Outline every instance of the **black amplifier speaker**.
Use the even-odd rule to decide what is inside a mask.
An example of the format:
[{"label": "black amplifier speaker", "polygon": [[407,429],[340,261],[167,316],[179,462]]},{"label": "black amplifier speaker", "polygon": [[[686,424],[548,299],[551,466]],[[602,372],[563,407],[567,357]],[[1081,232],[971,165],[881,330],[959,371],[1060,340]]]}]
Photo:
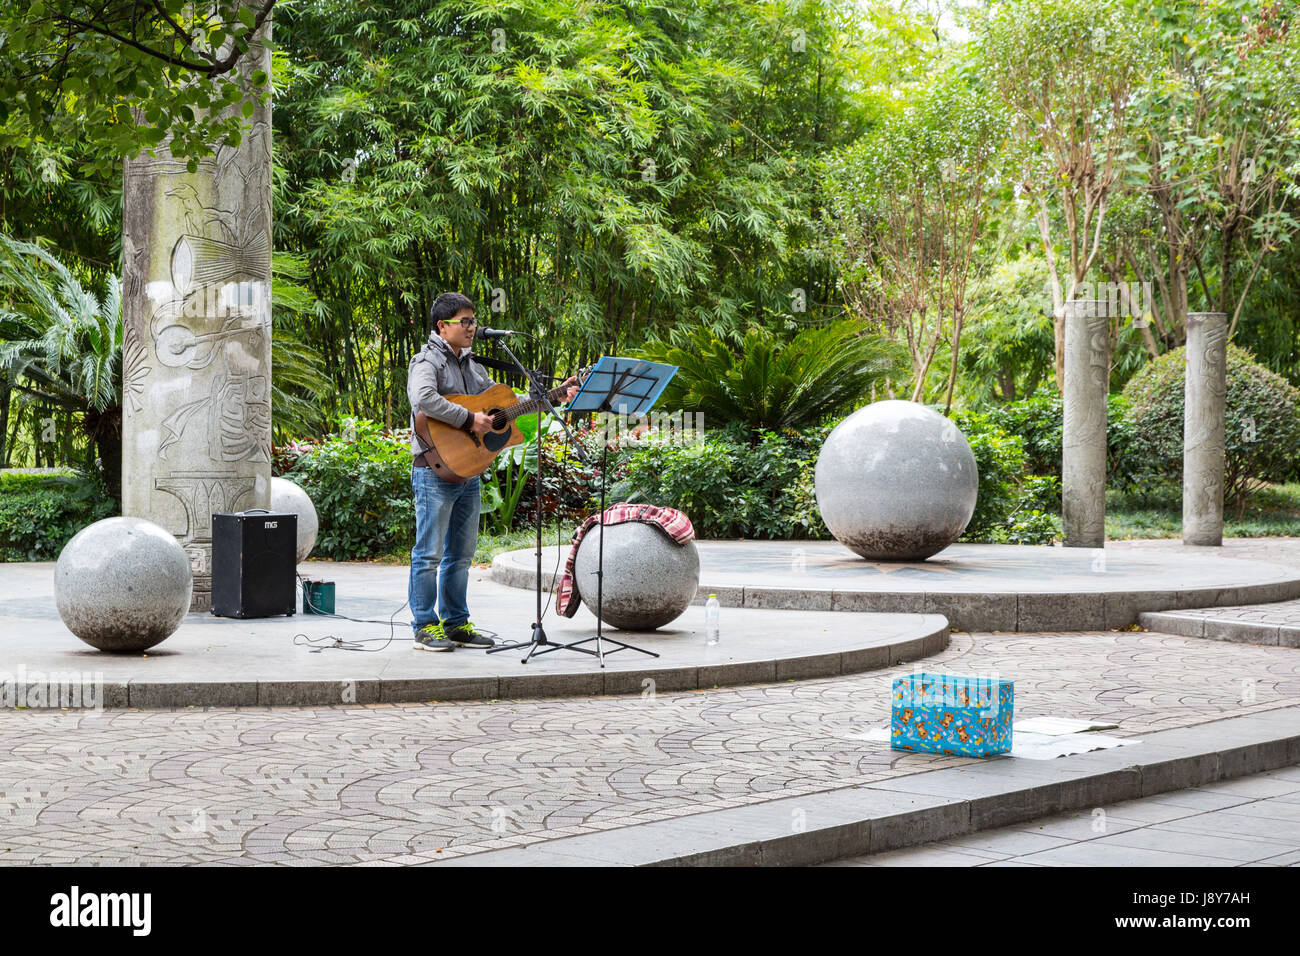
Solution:
[{"label": "black amplifier speaker", "polygon": [[297,516],[293,514],[273,514],[263,510],[252,510],[238,513],[212,515],[212,613],[217,616],[251,618],[295,614],[296,528]]}]

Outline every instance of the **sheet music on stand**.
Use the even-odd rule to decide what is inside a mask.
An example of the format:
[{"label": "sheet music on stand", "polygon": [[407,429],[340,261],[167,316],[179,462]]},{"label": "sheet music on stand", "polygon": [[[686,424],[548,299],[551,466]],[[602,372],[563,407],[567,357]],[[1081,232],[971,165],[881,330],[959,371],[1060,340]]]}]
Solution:
[{"label": "sheet music on stand", "polygon": [[[602,356],[586,378],[581,389],[567,407],[569,412],[604,412],[622,415],[639,415],[649,411],[679,367],[638,359],[608,356]],[[566,649],[586,650],[581,646],[594,641],[600,666],[604,668],[605,642],[614,645],[614,650],[632,650],[657,658],[657,653],[603,635],[603,556],[605,499],[608,476],[608,440],[602,446],[599,547],[596,609],[597,627],[595,636],[565,645]]]},{"label": "sheet music on stand", "polygon": [[679,367],[640,359],[608,356],[602,356],[588,375],[576,396],[567,406],[569,412],[611,412],[615,414],[642,414],[651,408]]}]

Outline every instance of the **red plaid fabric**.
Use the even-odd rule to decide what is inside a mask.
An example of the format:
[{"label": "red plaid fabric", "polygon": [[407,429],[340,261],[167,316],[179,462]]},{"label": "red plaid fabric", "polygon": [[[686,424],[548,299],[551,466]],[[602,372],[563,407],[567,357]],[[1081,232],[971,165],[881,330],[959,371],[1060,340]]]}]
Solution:
[{"label": "red plaid fabric", "polygon": [[[603,515],[603,523],[607,526],[630,521],[642,522],[657,527],[679,545],[684,545],[694,538],[694,529],[688,517],[677,509],[648,505],[618,503],[606,509]],[[574,567],[578,550],[582,540],[587,531],[601,522],[601,515],[592,515],[586,519],[574,536],[563,574],[556,591],[556,609],[558,613],[570,618],[576,615],[581,599],[574,575]]]}]

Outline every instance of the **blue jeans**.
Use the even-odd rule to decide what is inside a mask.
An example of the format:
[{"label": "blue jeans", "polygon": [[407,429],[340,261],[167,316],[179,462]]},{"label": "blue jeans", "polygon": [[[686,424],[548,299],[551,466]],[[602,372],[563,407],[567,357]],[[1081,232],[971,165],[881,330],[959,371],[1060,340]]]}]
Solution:
[{"label": "blue jeans", "polygon": [[467,592],[469,572],[477,541],[480,506],[480,482],[478,476],[459,484],[442,480],[429,468],[412,467],[412,484],[416,515],[416,541],[411,553],[409,588],[409,603],[413,616],[412,627],[417,632],[425,625],[442,621],[450,626],[468,621]]}]

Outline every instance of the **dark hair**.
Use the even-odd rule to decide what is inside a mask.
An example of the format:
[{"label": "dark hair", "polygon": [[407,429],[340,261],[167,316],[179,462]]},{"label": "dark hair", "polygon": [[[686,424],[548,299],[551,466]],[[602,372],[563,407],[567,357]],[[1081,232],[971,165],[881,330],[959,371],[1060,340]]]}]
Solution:
[{"label": "dark hair", "polygon": [[430,308],[429,313],[430,331],[436,331],[439,322],[449,320],[457,313],[463,309],[475,309],[474,303],[468,298],[460,293],[446,292],[437,296]]}]

